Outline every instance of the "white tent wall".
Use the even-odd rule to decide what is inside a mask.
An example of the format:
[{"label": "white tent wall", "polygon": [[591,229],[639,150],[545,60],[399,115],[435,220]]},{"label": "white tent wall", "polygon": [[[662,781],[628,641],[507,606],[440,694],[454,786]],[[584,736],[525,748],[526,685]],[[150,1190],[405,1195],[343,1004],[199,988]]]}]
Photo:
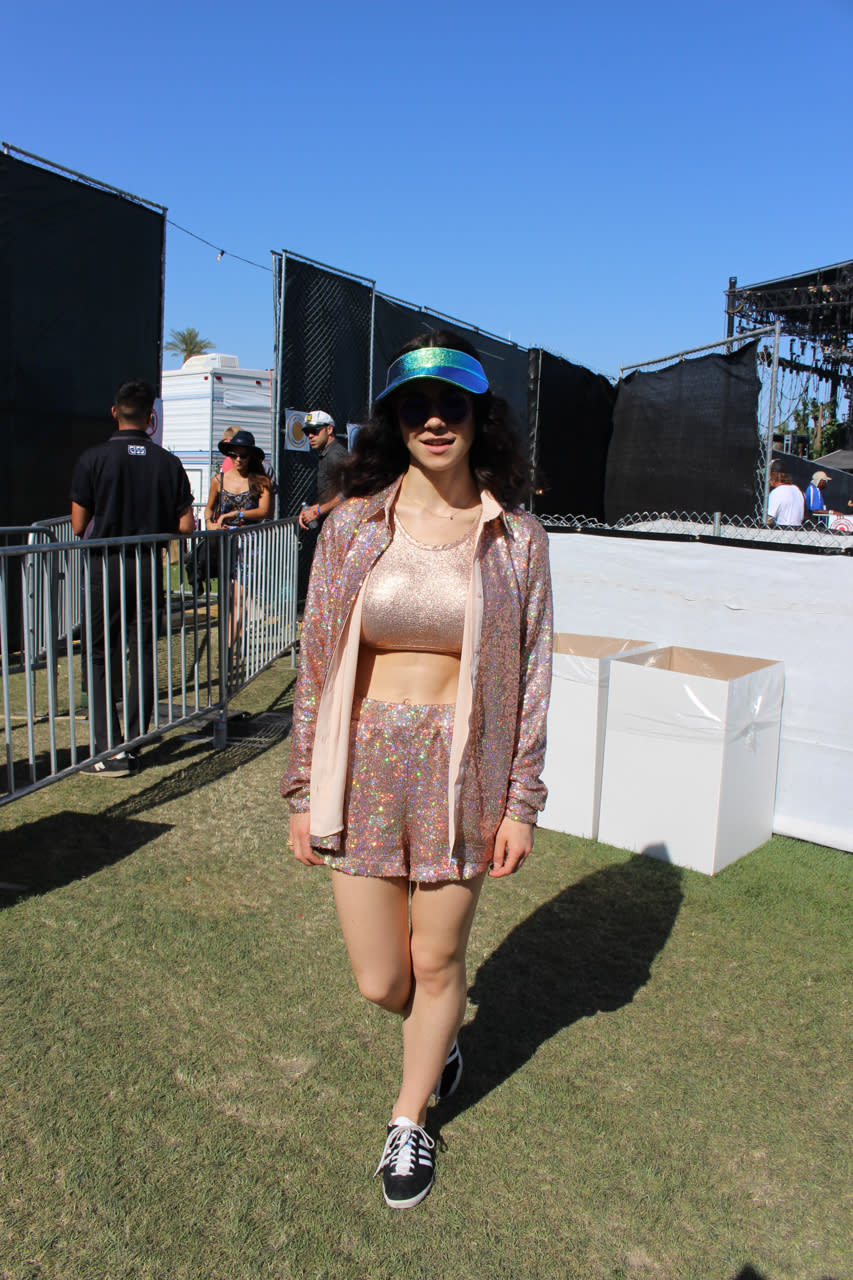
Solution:
[{"label": "white tent wall", "polygon": [[851,636],[853,632],[853,557],[796,553],[698,543],[559,533],[550,535],[556,631],[605,636],[641,635],[661,645],[675,645],[783,661],[786,670],[774,829],[778,833],[853,852],[853,708],[851,704]]}]

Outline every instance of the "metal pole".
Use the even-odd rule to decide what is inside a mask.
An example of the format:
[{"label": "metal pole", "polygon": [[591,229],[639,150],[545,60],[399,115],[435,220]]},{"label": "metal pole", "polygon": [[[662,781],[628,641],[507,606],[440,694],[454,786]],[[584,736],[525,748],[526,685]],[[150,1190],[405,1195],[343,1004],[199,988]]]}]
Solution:
[{"label": "metal pole", "polygon": [[777,318],[774,329],[773,354],[771,370],[765,460],[764,492],[762,516],[763,521],[766,525],[768,517],[769,489],[770,469],[772,460],[773,438],[773,428],[775,417],[777,381],[779,358],[779,347],[781,327],[781,321]]},{"label": "metal pole", "polygon": [[[530,460],[534,481],[538,470],[539,430],[540,395],[543,353],[541,349],[531,349],[528,354],[528,444],[530,452]],[[537,495],[532,492],[528,501],[528,510],[533,512],[536,505],[535,499]]]},{"label": "metal pole", "polygon": [[[729,279],[728,289],[726,295],[726,337],[731,339],[734,335],[734,325],[735,321],[734,302],[734,298],[737,286],[737,277],[731,276]],[[727,346],[727,352],[731,353],[731,346]]]},{"label": "metal pole", "polygon": [[284,491],[285,478],[281,471],[287,459],[287,450],[281,448],[283,395],[284,323],[284,299],[285,255],[278,252],[275,256],[274,286],[276,290],[276,307],[275,364],[274,411],[275,415],[274,446],[276,451],[274,464],[280,490],[276,498],[276,518],[282,518],[281,496]]},{"label": "metal pole", "polygon": [[278,519],[280,515],[281,469],[281,409],[280,376],[283,336],[282,322],[283,308],[283,299],[281,295],[282,267],[282,254],[271,251],[273,259],[274,354],[272,377],[273,422],[272,441],[272,464],[279,484],[275,499],[274,519]]},{"label": "metal pole", "polygon": [[208,493],[213,479],[214,472],[219,470],[218,464],[215,464],[214,451],[214,384],[215,380],[214,373],[214,369],[211,367],[208,372],[209,392],[210,396],[209,419],[209,462]]},{"label": "metal pole", "polygon": [[231,540],[220,531],[218,551],[218,583],[219,661],[219,696],[220,705],[213,733],[213,743],[215,748],[220,749],[227,745],[227,707],[229,695],[230,669],[230,656],[229,633],[231,626],[231,575],[232,559]]},{"label": "metal pole", "polygon": [[[677,352],[669,355],[627,365],[620,366],[620,380],[625,372],[648,367],[652,365],[667,363],[687,356],[717,349],[725,343],[726,339],[721,339],[714,342]],[[774,326],[768,326],[753,330],[733,336],[732,343],[738,344],[747,342],[774,332]]]},{"label": "metal pole", "polygon": [[375,312],[375,285],[371,285],[371,306],[368,363],[368,414],[372,411],[372,407],[374,398],[373,391],[374,338]]}]

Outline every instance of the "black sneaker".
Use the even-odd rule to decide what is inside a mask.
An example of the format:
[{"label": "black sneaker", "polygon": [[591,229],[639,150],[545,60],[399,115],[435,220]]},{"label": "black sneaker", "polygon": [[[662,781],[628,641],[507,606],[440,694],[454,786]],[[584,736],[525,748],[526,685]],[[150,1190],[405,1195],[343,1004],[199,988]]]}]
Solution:
[{"label": "black sneaker", "polygon": [[100,760],[83,766],[80,772],[89,775],[105,777],[120,777],[132,775],[138,772],[138,762],[135,756],[128,753],[122,753],[104,760]]},{"label": "black sneaker", "polygon": [[455,1040],[448,1055],[440,1078],[434,1090],[435,1101],[438,1103],[453,1094],[457,1088],[461,1079],[463,1067],[462,1055],[457,1040]]},{"label": "black sneaker", "polygon": [[386,1203],[391,1208],[402,1209],[415,1206],[427,1196],[433,1185],[435,1173],[434,1142],[422,1127],[404,1117],[398,1117],[388,1125],[388,1134],[382,1156],[374,1176],[383,1173],[383,1190]]}]

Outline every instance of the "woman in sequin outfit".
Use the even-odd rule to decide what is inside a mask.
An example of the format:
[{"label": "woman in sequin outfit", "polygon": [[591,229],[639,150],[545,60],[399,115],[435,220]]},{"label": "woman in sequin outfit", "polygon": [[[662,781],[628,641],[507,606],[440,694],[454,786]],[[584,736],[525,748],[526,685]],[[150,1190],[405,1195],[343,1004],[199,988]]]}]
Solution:
[{"label": "woman in sequin outfit", "polygon": [[319,539],[304,616],[290,761],[281,789],[291,804],[290,841],[295,857],[307,866],[329,864],[338,914],[354,974],[363,996],[403,1017],[402,1080],[379,1166],[389,1207],[408,1208],[426,1197],[434,1180],[434,1144],[424,1127],[429,1099],[446,1097],[458,1085],[462,1065],[456,1038],[466,1007],[466,946],[484,876],[503,877],[519,870],[532,849],[535,820],[546,799],[541,777],[551,665],[551,602],[547,538],[539,522],[516,505],[529,489],[529,470],[509,428],[506,403],[492,394],[475,349],[455,334],[438,330],[407,344],[390,365],[387,383],[342,470],[340,489],[346,500],[327,519]]}]

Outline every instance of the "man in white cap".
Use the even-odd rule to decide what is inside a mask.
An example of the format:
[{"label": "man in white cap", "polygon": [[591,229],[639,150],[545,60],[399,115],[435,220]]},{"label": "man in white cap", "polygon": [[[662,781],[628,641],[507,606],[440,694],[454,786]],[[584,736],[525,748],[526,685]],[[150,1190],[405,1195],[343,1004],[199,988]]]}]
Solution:
[{"label": "man in white cap", "polygon": [[827,509],[823,496],[823,491],[830,479],[827,473],[819,469],[812,476],[811,481],[805,492],[805,504],[807,517],[811,517],[814,523],[825,527],[827,518],[825,513]]},{"label": "man in white cap", "polygon": [[303,507],[298,516],[299,526],[305,530],[323,520],[342,500],[334,485],[334,473],[348,451],[334,436],[334,421],[329,414],[321,410],[313,410],[306,415],[304,428],[311,450],[320,454],[317,472],[317,491],[315,503]]}]

